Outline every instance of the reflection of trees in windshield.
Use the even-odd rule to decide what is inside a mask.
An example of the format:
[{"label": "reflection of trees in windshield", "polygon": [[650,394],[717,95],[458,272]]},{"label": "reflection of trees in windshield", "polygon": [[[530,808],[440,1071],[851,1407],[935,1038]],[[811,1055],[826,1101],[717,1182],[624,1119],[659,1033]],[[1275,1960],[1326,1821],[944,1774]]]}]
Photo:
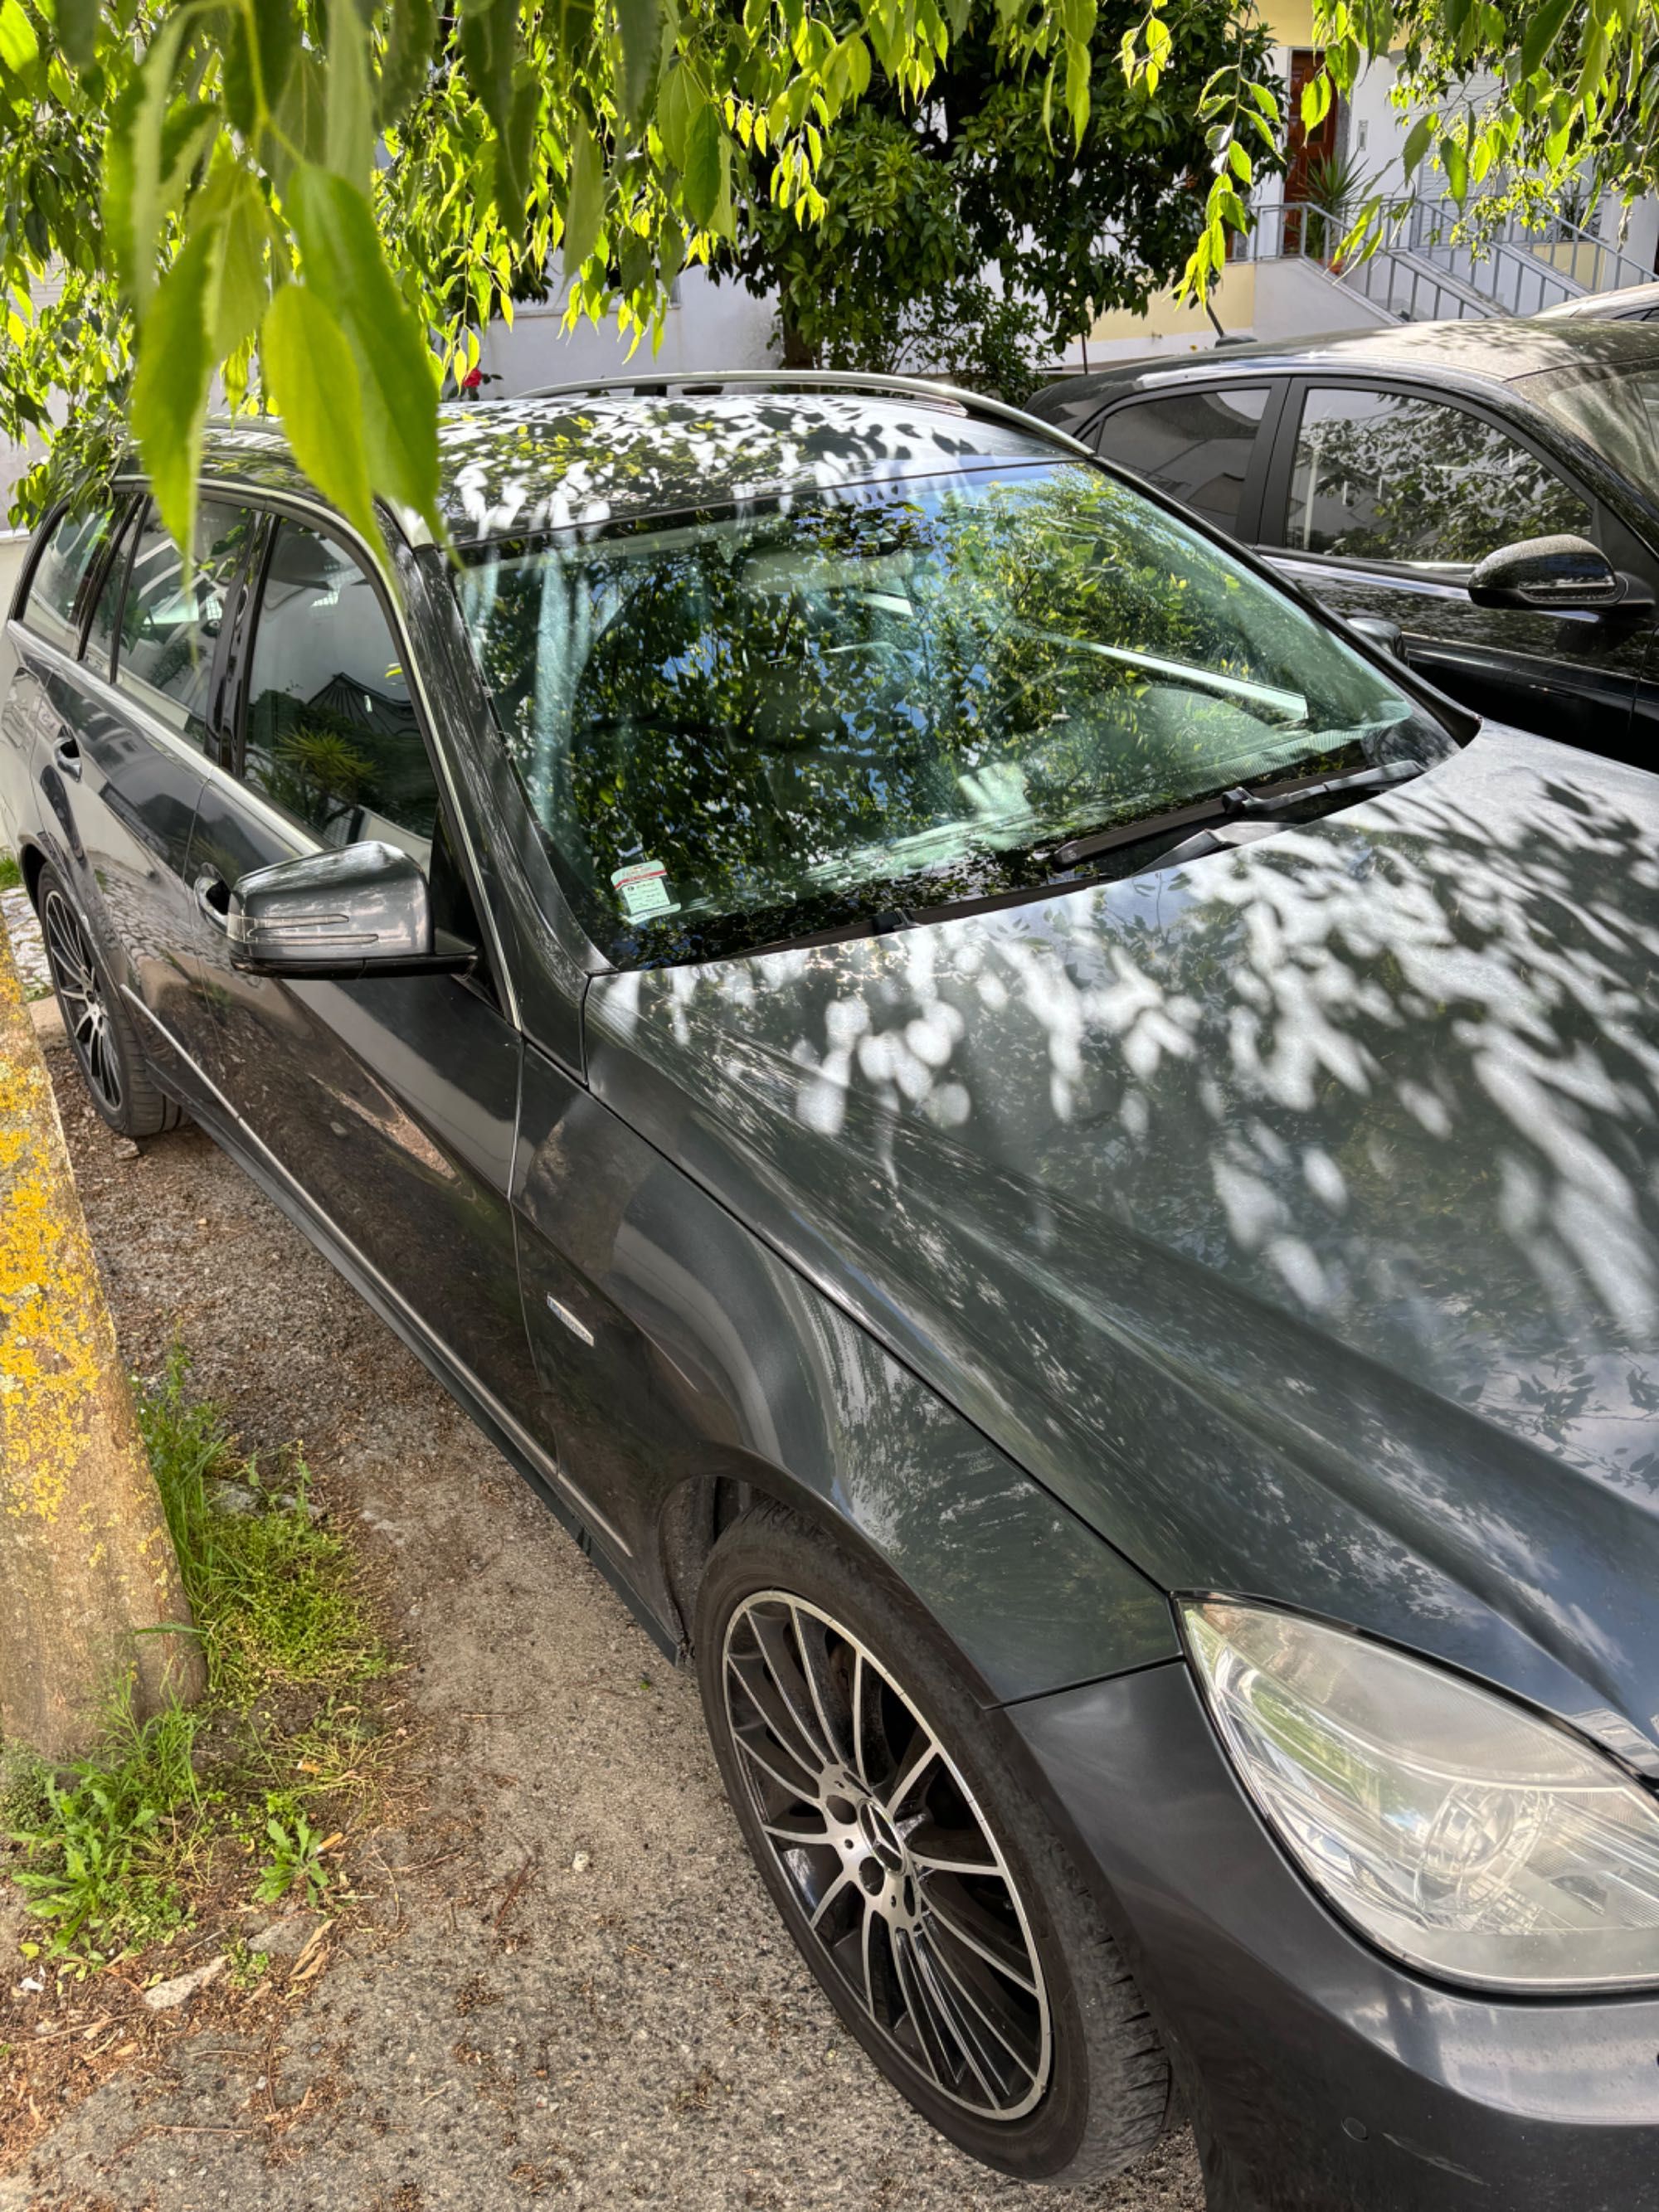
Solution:
[{"label": "reflection of trees in windshield", "polygon": [[[1042,848],[1072,832],[1146,814],[1336,753],[1406,719],[1407,708],[1380,679],[1266,586],[1109,478],[1067,465],[949,477],[752,512],[654,521],[580,545],[494,549],[466,573],[463,594],[507,742],[596,938],[623,958],[684,959],[824,926],[878,904],[924,907],[1042,884],[1050,871]],[[631,865],[653,867],[657,919],[611,895],[612,878]]]}]

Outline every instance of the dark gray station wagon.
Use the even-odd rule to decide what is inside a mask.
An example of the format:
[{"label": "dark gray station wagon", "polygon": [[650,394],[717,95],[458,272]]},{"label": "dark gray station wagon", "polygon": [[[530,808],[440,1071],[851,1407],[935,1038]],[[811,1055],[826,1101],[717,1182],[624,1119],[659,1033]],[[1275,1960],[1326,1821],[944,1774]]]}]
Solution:
[{"label": "dark gray station wagon", "polygon": [[1184,2107],[1218,2207],[1654,2211],[1659,2186],[1659,782],[1456,711],[1285,592],[1268,570],[1036,422],[935,390],[726,379],[715,389],[555,395],[458,412],[443,434],[453,561],[389,515],[390,574],[310,492],[270,428],[213,437],[189,583],[137,479],[52,519],[12,610],[19,667],[0,725],[0,828],[23,860],[73,1043],[99,1111],[136,1136],[196,1115],[433,1366],[699,1683],[730,1801],[779,1911],[850,2030],[902,2093],[958,2144],[1013,2176],[1085,2180],[1136,2157]]}]

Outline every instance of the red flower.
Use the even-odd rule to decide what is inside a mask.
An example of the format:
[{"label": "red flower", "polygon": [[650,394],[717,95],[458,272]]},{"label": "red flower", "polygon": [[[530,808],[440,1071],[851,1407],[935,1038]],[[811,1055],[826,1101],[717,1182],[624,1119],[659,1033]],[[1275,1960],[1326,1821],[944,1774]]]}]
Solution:
[{"label": "red flower", "polygon": [[463,392],[474,392],[481,389],[483,380],[481,369],[474,366],[461,380],[460,388]]}]

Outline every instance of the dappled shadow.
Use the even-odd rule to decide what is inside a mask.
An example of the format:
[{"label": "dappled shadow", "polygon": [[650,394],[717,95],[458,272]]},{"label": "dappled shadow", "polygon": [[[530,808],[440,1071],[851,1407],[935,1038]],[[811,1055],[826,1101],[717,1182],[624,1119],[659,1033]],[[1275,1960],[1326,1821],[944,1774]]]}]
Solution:
[{"label": "dappled shadow", "polygon": [[1647,776],[1494,732],[1398,795],[1228,856],[928,929],[595,982],[588,1000],[595,1084],[811,1268],[1002,1443],[1164,1583],[1249,1589],[1396,1632],[1409,1615],[1417,1641],[1573,1708],[1557,1669],[1638,1723],[1659,1708],[1659,1664],[1649,1595],[1659,1560],[1659,1046],[1650,1013],[1659,951],[1659,787]]}]

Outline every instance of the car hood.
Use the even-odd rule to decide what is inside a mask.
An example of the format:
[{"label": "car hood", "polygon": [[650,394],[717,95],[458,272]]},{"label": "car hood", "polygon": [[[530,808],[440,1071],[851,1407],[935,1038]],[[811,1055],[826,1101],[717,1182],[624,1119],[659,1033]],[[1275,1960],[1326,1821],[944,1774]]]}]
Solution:
[{"label": "car hood", "polygon": [[1551,1704],[1659,1772],[1659,780],[1516,733],[1493,730],[1395,794],[1182,869],[877,939],[595,980],[586,1018],[594,1089],[777,1245],[1139,1566],[1171,1590],[1218,1589],[1285,1601],[1416,1644]]}]

